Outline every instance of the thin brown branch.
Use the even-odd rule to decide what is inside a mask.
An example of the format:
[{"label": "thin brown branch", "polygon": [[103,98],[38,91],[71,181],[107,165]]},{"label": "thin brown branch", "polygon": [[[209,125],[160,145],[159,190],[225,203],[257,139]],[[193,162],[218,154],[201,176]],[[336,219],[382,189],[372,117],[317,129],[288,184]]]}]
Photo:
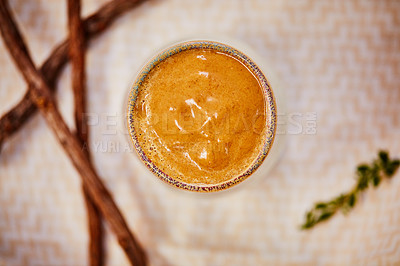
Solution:
[{"label": "thin brown branch", "polygon": [[122,248],[133,265],[146,265],[147,262],[144,250],[131,233],[126,223],[124,218],[116,205],[111,195],[98,176],[82,150],[78,138],[70,132],[65,122],[56,107],[53,96],[41,73],[37,71],[11,14],[10,13],[8,3],[4,0],[0,0],[0,29],[6,46],[27,83],[30,84],[30,95],[33,103],[37,106],[56,136],[78,172],[79,172],[84,185],[88,188],[88,193],[93,201],[99,209],[112,230],[116,236]]},{"label": "thin brown branch", "polygon": [[70,40],[70,47],[69,51],[72,68],[72,85],[74,94],[75,110],[75,122],[77,134],[82,142],[82,146],[86,148],[88,137],[88,128],[87,123],[84,122],[84,115],[86,110],[85,69],[85,47],[84,32],[80,17],[80,0],[67,0],[68,4],[68,24]]},{"label": "thin brown branch", "polygon": [[[68,24],[70,40],[70,44],[69,49],[72,68],[72,84],[74,95],[75,123],[76,127],[76,133],[81,143],[82,150],[84,151],[89,161],[90,157],[88,146],[88,125],[84,119],[84,115],[86,112],[86,94],[85,59],[85,39],[83,25],[80,15],[81,13],[81,5],[80,0],[67,0],[67,6]],[[89,265],[94,266],[104,266],[103,239],[103,231],[101,217],[99,211],[92,201],[88,194],[88,188],[82,185],[87,214],[89,238]]]},{"label": "thin brown branch", "polygon": [[[136,6],[144,0],[113,0],[103,6],[96,12],[87,18],[83,22],[85,34],[85,41],[91,39],[101,33],[111,25],[120,15]],[[21,101],[0,119],[0,151],[2,145],[5,140],[16,132],[30,119],[37,109],[30,99],[30,91],[29,88]],[[55,83],[61,71],[68,60],[69,44],[69,39],[67,39],[56,47],[41,67],[40,70],[46,82],[50,88],[55,88]]]},{"label": "thin brown branch", "polygon": [[83,190],[86,209],[87,213],[89,237],[89,265],[94,266],[100,266],[104,265],[104,248],[103,244],[104,234],[102,223],[101,215],[100,211],[92,200],[89,195],[88,189],[84,186],[82,186]]}]

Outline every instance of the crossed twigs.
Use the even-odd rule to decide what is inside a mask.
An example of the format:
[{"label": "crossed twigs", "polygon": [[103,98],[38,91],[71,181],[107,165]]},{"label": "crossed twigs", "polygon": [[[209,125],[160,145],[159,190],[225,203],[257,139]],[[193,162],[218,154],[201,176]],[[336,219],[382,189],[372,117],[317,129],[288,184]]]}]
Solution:
[{"label": "crossed twigs", "polygon": [[[142,0],[115,0],[105,5],[85,20],[80,19],[80,0],[68,0],[68,22],[70,37],[54,49],[50,56],[38,71],[36,68],[12,15],[7,0],[0,0],[0,29],[5,44],[28,85],[28,89],[23,99],[0,119],[0,145],[9,137],[21,128],[38,108],[47,123],[51,128],[76,169],[81,176],[88,214],[89,228],[91,238],[90,247],[90,265],[103,265],[101,216],[103,217],[117,238],[120,245],[123,249],[129,260],[134,265],[147,265],[147,257],[143,248],[131,232],[122,214],[115,203],[112,196],[97,174],[89,158],[89,151],[82,148],[87,141],[87,126],[83,120],[83,115],[85,111],[85,84],[84,61],[84,49],[86,45],[86,41],[105,30],[117,17],[127,10],[136,6]],[[74,88],[76,133],[72,133],[58,111],[53,95],[56,79],[68,59],[72,59],[72,84]]]}]

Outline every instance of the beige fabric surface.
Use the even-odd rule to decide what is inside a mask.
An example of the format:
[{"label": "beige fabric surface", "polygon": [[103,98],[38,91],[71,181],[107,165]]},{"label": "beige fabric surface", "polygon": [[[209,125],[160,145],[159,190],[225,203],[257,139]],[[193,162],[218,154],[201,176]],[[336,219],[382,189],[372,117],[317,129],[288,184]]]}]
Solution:
[{"label": "beige fabric surface", "polygon": [[[379,148],[388,149],[392,155],[400,156],[400,0],[366,1],[293,0],[289,1],[236,0],[222,1],[151,0],[121,17],[108,31],[91,43],[87,56],[89,110],[93,118],[90,136],[95,165],[123,212],[131,228],[148,251],[152,265],[400,265],[400,174],[382,183],[378,189],[369,189],[352,212],[346,216],[339,214],[326,223],[306,232],[298,230],[305,212],[316,200],[329,199],[354,185],[354,168],[358,163],[371,161]],[[285,85],[289,113],[297,123],[289,129],[285,152],[273,171],[261,181],[236,192],[226,193],[216,197],[194,197],[168,187],[149,175],[127,151],[115,124],[119,122],[122,99],[135,73],[155,49],[171,41],[199,33],[229,36],[251,45],[275,70]],[[79,177],[41,116],[35,115],[4,147],[0,156],[0,265],[87,265],[87,235],[86,218]],[[66,2],[59,0],[12,0],[10,4],[38,65],[46,58],[50,51],[66,34]],[[26,87],[5,48],[4,43],[0,40],[0,115],[4,113],[22,98]],[[70,67],[62,72],[58,87],[57,98],[62,112],[69,125],[73,125],[72,95],[70,85]],[[112,234],[107,233],[107,265],[128,265],[127,261]],[[105,1],[85,0],[82,7],[85,15],[92,13]]]}]

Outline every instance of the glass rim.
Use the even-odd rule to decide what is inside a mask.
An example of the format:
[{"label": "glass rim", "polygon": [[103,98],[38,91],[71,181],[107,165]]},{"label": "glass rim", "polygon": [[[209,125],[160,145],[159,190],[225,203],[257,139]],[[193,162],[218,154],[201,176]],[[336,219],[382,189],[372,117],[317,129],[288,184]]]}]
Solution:
[{"label": "glass rim", "polygon": [[[202,192],[212,192],[224,190],[240,183],[245,180],[257,170],[267,156],[273,144],[275,138],[277,123],[277,118],[276,101],[271,87],[266,77],[256,63],[242,52],[228,45],[216,41],[202,40],[192,40],[178,43],[164,49],[148,61],[136,77],[135,81],[129,92],[127,108],[127,124],[129,132],[129,139],[131,140],[136,152],[140,159],[150,171],[163,181],[175,187],[189,191]],[[134,121],[133,112],[138,94],[142,83],[153,68],[158,64],[169,57],[183,51],[192,49],[210,49],[225,53],[233,57],[247,67],[257,79],[262,87],[265,103],[265,111],[270,122],[268,127],[266,128],[263,140],[263,145],[257,157],[247,169],[243,173],[228,180],[214,184],[190,183],[184,182],[165,173],[161,170],[147,157],[139,143],[133,121]]]}]

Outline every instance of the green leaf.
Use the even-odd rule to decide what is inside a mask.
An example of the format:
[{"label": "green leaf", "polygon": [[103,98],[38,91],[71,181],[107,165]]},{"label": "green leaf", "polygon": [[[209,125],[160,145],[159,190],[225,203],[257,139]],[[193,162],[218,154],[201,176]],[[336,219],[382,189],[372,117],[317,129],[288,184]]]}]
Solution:
[{"label": "green leaf", "polygon": [[369,182],[375,187],[379,185],[380,179],[379,171],[380,167],[376,164],[374,164],[374,168],[373,166],[368,176]]},{"label": "green leaf", "polygon": [[354,207],[354,206],[356,202],[356,194],[354,193],[350,194],[349,197],[348,203],[349,207],[352,207],[350,208]]},{"label": "green leaf", "polygon": [[307,221],[312,220],[313,213],[311,212],[313,211],[309,211],[306,216]]},{"label": "green leaf", "polygon": [[389,177],[392,177],[399,167],[400,163],[400,161],[399,160],[395,160],[391,162],[390,163],[384,170],[385,174]]},{"label": "green leaf", "polygon": [[382,165],[387,165],[387,164],[389,161],[389,156],[387,151],[380,151],[379,153],[379,157],[380,161],[384,164]]},{"label": "green leaf", "polygon": [[316,209],[321,209],[326,208],[328,204],[327,203],[319,202],[321,203],[317,203],[315,206]]},{"label": "green leaf", "polygon": [[357,172],[359,175],[363,175],[369,170],[369,166],[365,164],[361,164],[363,165],[359,165],[357,168]]},{"label": "green leaf", "polygon": [[376,187],[380,184],[381,178],[380,179],[379,175],[375,175],[374,177],[373,175],[373,183],[374,187]]},{"label": "green leaf", "polygon": [[326,220],[331,217],[334,213],[335,212],[326,212],[322,214],[321,215],[317,221],[319,222],[322,221]]},{"label": "green leaf", "polygon": [[315,225],[316,224],[312,222],[308,222],[304,224],[301,226],[301,229],[306,230],[304,229],[309,229]]}]

